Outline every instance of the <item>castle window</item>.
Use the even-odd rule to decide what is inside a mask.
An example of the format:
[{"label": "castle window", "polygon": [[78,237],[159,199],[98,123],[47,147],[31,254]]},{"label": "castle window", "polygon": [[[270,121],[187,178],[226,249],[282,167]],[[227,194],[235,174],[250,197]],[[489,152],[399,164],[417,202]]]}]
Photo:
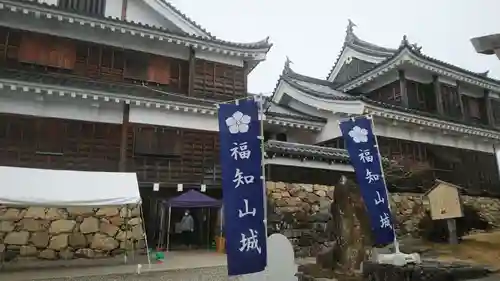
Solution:
[{"label": "castle window", "polygon": [[60,8],[76,12],[97,16],[104,16],[105,14],[106,0],[59,0],[58,5]]}]

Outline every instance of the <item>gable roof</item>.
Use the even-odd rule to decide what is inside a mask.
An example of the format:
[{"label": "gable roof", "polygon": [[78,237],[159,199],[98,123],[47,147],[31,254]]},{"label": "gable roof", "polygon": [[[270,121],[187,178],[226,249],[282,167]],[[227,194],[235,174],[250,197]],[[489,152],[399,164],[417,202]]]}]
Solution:
[{"label": "gable roof", "polygon": [[[482,72],[475,72],[437,59],[423,54],[420,47],[415,44],[410,44],[405,34],[398,48],[387,48],[362,40],[355,35],[353,29],[356,25],[349,20],[344,43],[341,52],[329,73],[327,79],[331,80],[333,71],[337,68],[342,67],[340,59],[342,55],[347,48],[352,49],[360,53],[365,54],[371,57],[375,57],[379,59],[379,63],[366,62],[367,66],[371,64],[371,67],[365,67],[356,75],[352,77],[347,81],[341,82],[336,89],[346,91],[351,90],[367,82],[362,78],[369,77],[371,79],[383,73],[386,68],[393,66],[394,63],[399,63],[399,59],[405,52],[411,56],[416,66],[443,74],[449,73],[448,76],[452,76],[456,79],[475,84],[490,89],[500,90],[500,80],[488,77],[488,71]],[[354,85],[356,86],[346,87],[346,85]],[[408,61],[412,64],[412,60]]]},{"label": "gable roof", "polygon": [[208,31],[199,24],[190,18],[185,14],[183,13],[167,0],[153,0],[159,2],[161,2],[168,9],[172,12],[176,14],[186,22],[193,27],[206,36],[211,38],[215,37]]},{"label": "gable roof", "polygon": [[327,162],[344,163],[350,163],[349,156],[346,149],[342,149],[315,145],[311,145],[296,143],[286,142],[274,140],[268,140],[264,145],[267,157],[272,157],[273,155],[286,156],[294,158],[302,158],[300,159],[308,158],[313,159],[319,161]]},{"label": "gable roof", "polygon": [[334,71],[337,67],[342,67],[342,65],[339,65],[342,54],[348,49],[352,49],[360,53],[377,58],[382,59],[392,56],[398,49],[389,48],[377,45],[360,39],[359,37],[355,35],[354,30],[355,24],[350,20],[348,20],[348,25],[346,29],[346,33],[344,41],[341,49],[335,61],[326,78],[328,80],[332,80],[332,75]]},{"label": "gable roof", "polygon": [[319,117],[310,115],[296,110],[288,106],[278,104],[266,97],[265,100],[265,112],[266,116],[281,117],[287,117],[296,119],[300,120],[304,120],[321,123],[326,123],[326,119]]},{"label": "gable roof", "polygon": [[[233,42],[220,39],[206,32],[208,36],[203,36],[171,30],[161,27],[152,26],[138,22],[123,20],[119,18],[91,15],[63,9],[54,4],[29,0],[0,0],[0,9],[9,8],[11,12],[22,12],[27,15],[31,14],[39,17],[41,12],[45,12],[68,16],[73,15],[86,20],[93,20],[93,26],[104,28],[106,24],[110,26],[110,29],[120,32],[122,27],[137,28],[142,28],[149,31],[158,32],[188,39],[192,39],[207,43],[211,43],[223,46],[237,49],[260,50],[267,53],[272,46],[269,41],[269,37],[259,41],[247,43]],[[165,0],[161,0],[165,7],[171,8],[173,12],[202,30],[201,26],[194,22],[175,8]],[[69,22],[76,22],[76,20],[70,20]]]},{"label": "gable roof", "polygon": [[334,96],[341,93],[335,89],[340,85],[337,83],[304,75],[298,73],[293,70],[290,65],[293,62],[287,57],[281,74],[273,90],[271,98],[275,95],[276,91],[281,80],[284,80],[292,84],[298,89],[304,89],[304,91],[311,93],[316,96],[321,97],[329,97]]},{"label": "gable roof", "polygon": [[[489,136],[493,132],[499,132],[500,129],[486,125],[474,123],[458,118],[454,118],[450,116],[436,114],[405,107],[401,105],[396,105],[374,100],[363,94],[349,93],[344,93],[335,89],[339,87],[338,83],[328,81],[302,75],[295,72],[290,68],[289,59],[285,64],[283,72],[278,80],[271,99],[271,101],[276,94],[276,92],[281,81],[285,82],[293,88],[305,94],[331,102],[344,101],[361,102],[374,108],[392,110],[397,112],[410,114],[430,118],[434,120],[440,120],[453,123],[459,125],[461,131],[466,130],[470,130],[470,127],[486,130],[483,136]],[[306,81],[312,83],[317,81],[316,87],[310,87],[304,83],[300,84],[301,81]],[[464,125],[469,127],[462,128]]]},{"label": "gable roof", "polygon": [[[338,90],[347,91],[351,90],[380,75],[385,73],[384,69],[393,68],[402,63],[403,60],[422,68],[439,73],[442,75],[453,76],[454,79],[467,82],[473,84],[489,89],[499,91],[500,89],[500,80],[495,79],[487,76],[488,72],[478,73],[457,66],[423,54],[420,47],[410,44],[405,35],[397,52],[371,68],[366,70],[350,80],[341,84],[337,88]],[[364,79],[369,77],[371,79]]]},{"label": "gable roof", "polygon": [[435,179],[435,184],[424,193],[423,196],[427,196],[435,189],[442,184],[452,187],[456,188],[459,192],[461,192],[465,190],[464,188],[454,184],[437,179]]}]

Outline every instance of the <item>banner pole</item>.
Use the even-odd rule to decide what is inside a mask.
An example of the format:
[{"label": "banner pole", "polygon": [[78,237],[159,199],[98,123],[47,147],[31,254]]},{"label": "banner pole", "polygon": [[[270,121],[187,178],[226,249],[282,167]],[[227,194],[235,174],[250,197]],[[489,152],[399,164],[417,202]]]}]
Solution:
[{"label": "banner pole", "polygon": [[266,241],[268,236],[267,219],[267,192],[266,188],[265,165],[265,149],[264,144],[265,146],[264,133],[264,123],[265,117],[263,105],[264,99],[262,94],[259,94],[259,110],[260,132],[260,137],[259,135],[261,146],[260,144],[261,152],[261,171],[262,175],[261,176],[263,191],[263,201],[264,217],[265,233]]},{"label": "banner pole", "polygon": [[[387,184],[385,177],[382,161],[382,157],[380,153],[380,148],[378,144],[378,138],[376,134],[375,133],[375,127],[374,123],[373,118],[370,114],[369,116],[368,114],[367,119],[369,119],[371,124],[374,137],[374,139],[377,150],[381,172],[381,176],[384,182],[385,189],[386,193],[386,198],[389,210],[391,211],[391,206],[390,202],[388,189]],[[395,226],[394,224],[393,226],[394,238],[393,245],[394,243],[395,253],[397,254],[401,253],[400,250],[399,243],[397,237]]]},{"label": "banner pole", "polygon": [[493,146],[493,153],[496,161],[495,161],[497,169],[497,177],[500,181],[500,157],[499,157],[500,155],[498,155],[496,154],[500,151],[498,151],[495,144],[493,142],[492,148]]}]

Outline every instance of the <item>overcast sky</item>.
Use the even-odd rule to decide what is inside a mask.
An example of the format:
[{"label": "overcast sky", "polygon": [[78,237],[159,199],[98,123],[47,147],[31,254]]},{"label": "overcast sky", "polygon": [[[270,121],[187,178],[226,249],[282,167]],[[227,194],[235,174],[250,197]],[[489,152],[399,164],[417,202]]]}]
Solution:
[{"label": "overcast sky", "polygon": [[475,53],[469,39],[473,37],[495,33],[500,33],[500,0],[426,0],[412,1],[390,0],[348,0],[344,1],[332,0],[206,0],[170,0],[174,5],[217,37],[227,40],[241,42],[251,42],[260,40],[268,36],[274,45],[268,55],[267,60],[259,65],[250,75],[248,88],[251,93],[271,93],[282,70],[287,55],[293,63],[292,68],[299,73],[319,78],[325,79],[340,52],[343,42],[348,19],[352,20],[357,26],[354,31],[361,39],[383,46],[397,48],[404,34],[408,36],[410,43],[417,43],[425,54],[470,70],[480,72],[490,70],[490,76],[500,79],[500,60],[495,56],[486,56]]}]

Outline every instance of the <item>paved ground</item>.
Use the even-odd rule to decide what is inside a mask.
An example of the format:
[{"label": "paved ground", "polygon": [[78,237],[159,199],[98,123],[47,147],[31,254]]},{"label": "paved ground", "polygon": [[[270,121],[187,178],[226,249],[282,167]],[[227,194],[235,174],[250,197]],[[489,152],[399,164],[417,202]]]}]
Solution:
[{"label": "paved ground", "polygon": [[[161,281],[211,281],[228,280],[225,255],[213,253],[181,253],[170,253],[164,264],[153,264],[150,270],[147,264],[142,265],[141,274],[137,274],[137,264],[124,265],[121,261],[103,260],[99,261],[100,266],[89,263],[88,260],[80,261],[79,267],[72,264],[68,267],[48,267],[49,263],[41,263],[31,270],[19,268],[19,266],[9,268],[5,271],[0,273],[0,280],[17,281],[64,281],[68,280],[81,281],[146,281],[152,280]],[[298,264],[314,262],[315,258],[308,258],[306,259],[296,259]]]},{"label": "paved ground", "polygon": [[73,264],[70,266],[54,268],[55,267],[43,267],[44,263],[31,264],[31,269],[21,268],[19,263],[16,267],[5,268],[3,272],[0,272],[0,280],[13,281],[30,281],[34,280],[53,281],[71,280],[94,281],[116,280],[114,281],[129,280],[145,281],[152,280],[173,280],[184,281],[197,280],[201,281],[218,280],[227,280],[226,255],[209,252],[170,252],[166,257],[165,262],[153,264],[149,267],[146,263],[141,266],[141,274],[137,274],[138,267],[137,262],[132,261],[128,264],[118,264],[113,260],[94,260],[98,265],[82,261],[77,267]]},{"label": "paved ground", "polygon": [[51,279],[32,279],[32,281],[85,281],[224,281],[228,280],[227,274],[227,270],[225,266],[220,266],[218,267],[209,267],[197,269],[190,269],[170,271],[143,273],[139,274],[118,274],[94,276],[74,277]]}]

